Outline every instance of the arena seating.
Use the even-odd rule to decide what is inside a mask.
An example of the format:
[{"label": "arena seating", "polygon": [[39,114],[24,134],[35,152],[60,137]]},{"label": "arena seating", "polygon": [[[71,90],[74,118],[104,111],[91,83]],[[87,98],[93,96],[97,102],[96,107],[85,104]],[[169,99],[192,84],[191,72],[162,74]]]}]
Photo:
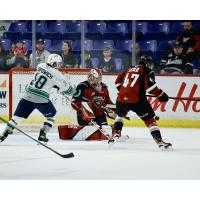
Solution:
[{"label": "arena seating", "polygon": [[115,47],[114,46],[114,41],[112,40],[95,40],[94,42],[93,49],[96,50],[101,50],[102,52],[103,48],[107,47],[111,48],[112,51]]},{"label": "arena seating", "polygon": [[81,23],[79,22],[73,22],[67,25],[67,30],[64,34],[63,32],[63,39],[72,40],[80,40],[81,38]]},{"label": "arena seating", "polygon": [[160,51],[165,51],[169,50],[175,41],[176,40],[160,40],[158,44],[157,50]]},{"label": "arena seating", "polygon": [[126,37],[126,33],[128,33],[128,30],[127,23],[111,23],[107,25],[106,28],[106,29],[103,35],[103,39],[105,40],[109,40],[113,39],[118,40],[127,38]]},{"label": "arena seating", "polygon": [[23,33],[27,31],[27,23],[25,22],[14,22],[13,24],[12,22],[7,32],[4,33],[4,37],[8,39],[15,40],[19,40],[23,39]]},{"label": "arena seating", "polygon": [[[115,55],[119,58],[121,54],[119,52],[130,56],[132,49],[132,21],[128,20],[108,21],[110,20],[100,21],[95,20],[91,21],[86,21],[84,29],[85,31],[85,39],[84,46],[86,51],[90,51],[96,67],[97,61],[97,56],[102,56],[102,51],[104,47],[110,47]],[[136,21],[136,32],[140,34],[139,43],[143,52],[152,56],[157,64],[162,57],[162,56],[167,53],[179,33],[181,33],[183,29],[182,27],[183,21],[180,20],[176,21],[165,20],[161,21],[148,21],[142,20],[140,21]],[[61,50],[62,40],[69,40],[73,50],[76,54],[80,54],[81,50],[81,21],[38,21],[36,24],[36,35],[37,39],[42,38],[45,40],[45,48],[53,53]],[[31,42],[32,34],[32,25],[31,21],[16,21],[11,24],[7,32],[4,33],[1,43],[7,52],[10,48],[11,44],[20,40],[23,40],[28,50],[31,51],[32,46]],[[200,30],[200,22],[195,20],[193,26],[195,30]],[[118,66],[121,61],[124,62],[124,58],[116,60]]]},{"label": "arena seating", "polygon": [[50,39],[44,39],[45,49],[49,50],[51,48],[52,42]]},{"label": "arena seating", "polygon": [[86,38],[89,39],[95,39],[95,40],[99,39],[103,39],[103,33],[105,32],[106,28],[106,23],[102,22],[90,22],[92,23],[88,23],[87,31],[86,34]]},{"label": "arena seating", "polygon": [[32,41],[30,40],[22,40],[24,43],[25,47],[27,50],[31,50],[32,48]]},{"label": "arena seating", "polygon": [[165,22],[167,23],[160,23],[152,22],[154,23],[149,23],[147,33],[145,34],[145,38],[149,40],[166,40],[167,38],[167,34],[169,31],[169,23]]},{"label": "arena seating", "polygon": [[116,43],[116,48],[117,50],[126,51],[131,53],[132,49],[133,44],[132,46],[132,40],[117,40]]},{"label": "arena seating", "polygon": [[10,49],[11,45],[11,40],[9,39],[1,39],[0,42],[2,45],[5,51],[8,51]]}]

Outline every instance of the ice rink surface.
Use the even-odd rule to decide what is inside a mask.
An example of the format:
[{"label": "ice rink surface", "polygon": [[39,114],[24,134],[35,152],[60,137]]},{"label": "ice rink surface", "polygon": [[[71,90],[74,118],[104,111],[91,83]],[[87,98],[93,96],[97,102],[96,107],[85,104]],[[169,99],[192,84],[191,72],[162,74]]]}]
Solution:
[{"label": "ice rink surface", "polygon": [[[200,179],[200,129],[183,129],[161,128],[162,134],[164,140],[173,144],[173,151],[161,151],[154,142],[147,128],[124,128],[122,133],[130,136],[129,140],[117,143],[111,148],[108,147],[107,141],[63,141],[59,139],[57,133],[50,133],[48,136],[50,140],[48,145],[63,154],[71,152],[75,154],[75,158],[64,159],[60,157],[43,147],[39,145],[21,133],[11,135],[2,143],[0,143],[0,179],[3,180],[7,179],[18,180],[62,179],[69,180],[119,180],[124,179],[128,180],[149,179],[153,180],[158,179],[176,179],[180,180],[185,179]],[[38,133],[30,133],[33,137],[37,138]],[[0,129],[2,131],[2,124]]]}]

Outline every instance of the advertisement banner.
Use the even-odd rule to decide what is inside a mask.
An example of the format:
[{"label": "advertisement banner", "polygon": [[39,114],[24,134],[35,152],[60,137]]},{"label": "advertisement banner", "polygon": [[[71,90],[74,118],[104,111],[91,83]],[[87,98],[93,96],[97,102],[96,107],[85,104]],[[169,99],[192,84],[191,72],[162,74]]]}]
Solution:
[{"label": "advertisement banner", "polygon": [[[200,120],[200,102],[196,101],[176,100],[170,100],[166,103],[162,103],[158,102],[157,98],[147,97],[157,115],[164,119],[169,120],[167,119],[174,120]],[[191,98],[200,97],[200,82],[199,77],[175,76],[156,76],[157,85],[166,92],[169,96],[174,97],[182,97]],[[30,82],[33,77],[33,74],[14,74],[13,77],[13,103],[12,101],[13,113],[20,99],[23,95],[25,90],[25,86]],[[68,116],[74,118],[75,116],[75,112],[71,107],[69,102],[61,95],[55,93],[51,95],[51,99],[56,108],[58,112],[58,116]],[[117,91],[114,83],[117,75],[103,75],[103,82],[107,85],[110,92],[110,96],[113,102],[115,102],[117,95]],[[87,79],[87,75],[71,75],[70,80],[72,85],[76,85],[82,81]],[[34,111],[33,115],[41,116],[40,112]],[[135,116],[137,118],[134,114],[131,115]]]},{"label": "advertisement banner", "polygon": [[[160,103],[156,98],[149,97],[147,98],[151,105],[152,105],[153,109],[160,118],[166,120],[199,120],[200,118],[200,102],[198,101],[180,100],[174,100],[170,99],[167,103]],[[156,78],[157,86],[167,93],[170,97],[175,97],[179,98],[183,97],[191,99],[196,98],[200,98],[200,78],[198,77],[178,76],[156,76]],[[116,77],[117,76],[111,76],[107,75],[109,76],[104,76],[104,77],[103,81],[107,84],[110,92],[111,99],[112,99],[114,103],[117,97],[117,91],[114,84]],[[129,113],[129,114],[134,120],[134,116],[137,120],[139,118],[133,113]]]},{"label": "advertisement banner", "polygon": [[1,117],[5,117],[7,120],[9,116],[9,75],[7,74],[0,74],[0,115]]}]

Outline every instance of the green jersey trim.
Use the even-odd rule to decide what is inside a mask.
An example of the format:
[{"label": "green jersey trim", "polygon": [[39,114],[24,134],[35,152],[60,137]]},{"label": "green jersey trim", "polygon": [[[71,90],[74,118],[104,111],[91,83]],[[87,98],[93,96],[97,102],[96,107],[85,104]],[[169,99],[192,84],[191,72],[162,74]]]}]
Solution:
[{"label": "green jersey trim", "polygon": [[28,92],[36,95],[42,97],[46,99],[49,99],[49,94],[43,91],[41,91],[37,89],[31,88],[30,86],[26,88],[27,93]]}]

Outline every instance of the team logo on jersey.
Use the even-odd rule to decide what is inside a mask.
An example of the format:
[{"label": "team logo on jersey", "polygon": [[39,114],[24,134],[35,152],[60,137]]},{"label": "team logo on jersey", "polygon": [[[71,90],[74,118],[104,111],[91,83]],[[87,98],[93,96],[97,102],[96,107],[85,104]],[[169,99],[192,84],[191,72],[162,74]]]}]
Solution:
[{"label": "team logo on jersey", "polygon": [[97,106],[101,106],[103,104],[104,98],[103,96],[95,96],[93,97],[93,101]]}]

